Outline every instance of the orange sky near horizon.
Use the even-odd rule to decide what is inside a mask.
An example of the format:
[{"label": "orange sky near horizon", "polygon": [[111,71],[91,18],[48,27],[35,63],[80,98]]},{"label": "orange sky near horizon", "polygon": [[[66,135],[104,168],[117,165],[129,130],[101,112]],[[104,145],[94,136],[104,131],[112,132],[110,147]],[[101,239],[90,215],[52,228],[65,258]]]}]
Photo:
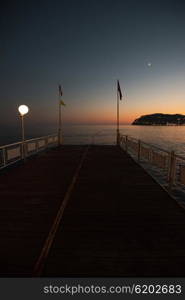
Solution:
[{"label": "orange sky near horizon", "polygon": [[[122,87],[123,97],[122,101],[119,101],[120,107],[120,124],[130,124],[137,118],[143,115],[156,113],[179,114],[185,114],[185,86],[183,80],[182,73],[181,76],[170,78],[161,78],[157,81],[150,81],[142,80],[137,85],[130,83],[120,86]],[[67,106],[62,107],[62,120],[63,124],[116,124],[117,110],[116,87],[108,84],[100,89],[96,89],[87,96],[84,92],[72,94],[70,89],[66,89],[63,99]],[[41,124],[58,124],[58,94],[54,98],[52,93],[48,95],[48,100],[39,101],[38,99],[27,101],[25,103],[30,107],[30,111],[27,117],[31,122]],[[17,112],[18,101],[17,103],[12,111],[12,121],[15,116],[15,111]]]},{"label": "orange sky near horizon", "polygon": [[[157,113],[176,114],[185,114],[185,91],[184,78],[181,73],[179,74],[167,75],[159,78],[155,78],[156,81],[143,79],[136,84],[133,83],[123,84],[124,80],[121,80],[123,97],[122,101],[119,102],[120,106],[120,124],[131,124],[134,120],[142,115]],[[81,95],[82,96],[78,101],[77,97],[74,102],[66,99],[66,106],[63,110],[63,114],[64,122],[70,123],[103,124],[113,124],[116,122],[117,112],[117,104],[115,87],[106,86],[90,96],[87,99]]]},{"label": "orange sky near horizon", "polygon": [[[155,97],[155,95],[148,100],[146,94],[145,98],[136,100],[137,99],[128,99],[120,101],[120,124],[131,124],[134,120],[142,115],[157,113],[176,114],[176,113],[185,115],[185,96],[181,95],[175,96],[173,92],[172,94],[159,97]],[[92,105],[89,102],[82,107],[70,104],[70,108],[66,106],[63,110],[63,118],[64,122],[70,123],[91,124],[115,124],[117,116],[116,100],[114,106],[112,103],[112,99],[105,104],[105,101],[94,101]]]},{"label": "orange sky near horizon", "polygon": [[[111,109],[100,108],[98,111],[88,110],[81,111],[75,110],[75,112],[71,111],[71,116],[69,112],[68,114],[67,112],[66,116],[64,111],[63,118],[64,122],[69,123],[90,124],[112,124],[116,123],[116,110],[114,111],[109,110]],[[184,114],[185,116],[185,105],[183,109],[183,107],[175,106],[161,107],[160,109],[154,106],[149,108],[142,108],[128,109],[130,108],[125,106],[120,105],[120,124],[131,124],[135,119],[141,117],[139,116],[156,113],[177,114],[175,113]]]},{"label": "orange sky near horizon", "polygon": [[57,0],[54,5],[52,1],[38,2],[36,7],[34,1],[25,1],[25,6],[19,1],[15,1],[14,9],[10,9],[9,1],[4,1],[2,17],[2,45],[0,102],[1,112],[0,124],[13,128],[20,125],[20,119],[16,108],[22,104],[28,105],[30,109],[29,113],[25,118],[25,122],[29,122],[30,127],[38,123],[38,127],[58,126],[58,112],[59,84],[62,88],[62,100],[66,103],[66,107],[62,107],[62,124],[116,124],[116,109],[117,81],[118,79],[124,99],[120,102],[120,124],[130,124],[137,118],[143,115],[156,113],[185,114],[185,2],[181,0],[155,1],[122,0],[64,1]]}]

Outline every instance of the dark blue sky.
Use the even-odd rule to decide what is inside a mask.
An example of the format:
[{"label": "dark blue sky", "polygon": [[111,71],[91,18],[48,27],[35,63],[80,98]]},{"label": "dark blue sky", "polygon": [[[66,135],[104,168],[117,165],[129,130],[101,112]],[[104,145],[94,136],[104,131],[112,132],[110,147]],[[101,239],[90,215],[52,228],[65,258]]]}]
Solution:
[{"label": "dark blue sky", "polygon": [[[0,78],[0,90],[1,124],[17,124],[17,106],[24,103],[30,106],[30,112],[28,119],[30,123],[37,123],[43,126],[57,123],[57,85],[61,82],[64,94],[63,98],[67,105],[64,109],[63,118],[65,123],[113,123],[116,115],[116,89],[115,80],[119,79],[126,100],[121,103],[121,122],[128,123],[141,114],[156,112],[179,113],[185,113],[185,1],[175,0],[148,1],[100,0],[84,1],[80,0],[54,1],[18,1],[14,0],[4,4],[1,9]],[[151,67],[146,64],[152,63]]]}]

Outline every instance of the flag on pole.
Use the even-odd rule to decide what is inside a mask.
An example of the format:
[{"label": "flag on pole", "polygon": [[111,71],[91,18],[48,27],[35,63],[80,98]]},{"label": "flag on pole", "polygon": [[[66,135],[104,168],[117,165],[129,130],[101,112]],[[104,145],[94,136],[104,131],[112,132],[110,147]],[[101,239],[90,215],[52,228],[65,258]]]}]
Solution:
[{"label": "flag on pole", "polygon": [[120,87],[119,80],[117,80],[117,90],[119,95],[119,99],[122,100],[122,92]]},{"label": "flag on pole", "polygon": [[66,104],[62,101],[64,100],[60,100],[60,105],[66,106]]},{"label": "flag on pole", "polygon": [[59,86],[59,95],[62,96],[63,94],[62,89],[60,84]]},{"label": "flag on pole", "polygon": [[[63,93],[61,86],[60,84],[59,86],[59,97],[62,97]],[[59,100],[60,105],[66,106],[64,105],[66,105],[62,99]]]}]

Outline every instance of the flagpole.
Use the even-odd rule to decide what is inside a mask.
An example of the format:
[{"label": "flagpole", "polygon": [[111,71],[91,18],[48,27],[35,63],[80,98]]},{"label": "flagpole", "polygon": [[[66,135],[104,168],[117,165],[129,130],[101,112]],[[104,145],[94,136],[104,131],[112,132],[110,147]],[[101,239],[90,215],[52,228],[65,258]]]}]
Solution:
[{"label": "flagpole", "polygon": [[117,83],[117,145],[121,144],[120,143],[120,141],[119,136],[120,138],[119,131],[119,100],[118,85],[118,80]]},{"label": "flagpole", "polygon": [[61,109],[60,96],[60,88],[59,91],[59,100],[58,98],[59,104],[59,117],[58,132],[58,146],[60,146],[62,141],[61,131],[62,127],[61,113]]}]

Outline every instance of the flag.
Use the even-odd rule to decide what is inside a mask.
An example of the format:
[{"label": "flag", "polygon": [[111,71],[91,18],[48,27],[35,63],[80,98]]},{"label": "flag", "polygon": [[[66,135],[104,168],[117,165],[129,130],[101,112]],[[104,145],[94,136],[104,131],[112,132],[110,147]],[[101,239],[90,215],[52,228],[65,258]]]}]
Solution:
[{"label": "flag", "polygon": [[59,86],[59,95],[62,96],[63,94],[62,89],[60,84]]},{"label": "flag", "polygon": [[[59,86],[59,98],[62,97],[63,93],[61,86],[60,84]],[[66,105],[62,99],[59,99],[59,101],[60,105],[66,106],[64,105]]]},{"label": "flag", "polygon": [[119,80],[117,80],[117,92],[118,90],[120,100],[122,100],[122,94],[119,82]]},{"label": "flag", "polygon": [[60,100],[60,105],[61,105],[65,106],[66,104],[62,101],[64,100]]}]

